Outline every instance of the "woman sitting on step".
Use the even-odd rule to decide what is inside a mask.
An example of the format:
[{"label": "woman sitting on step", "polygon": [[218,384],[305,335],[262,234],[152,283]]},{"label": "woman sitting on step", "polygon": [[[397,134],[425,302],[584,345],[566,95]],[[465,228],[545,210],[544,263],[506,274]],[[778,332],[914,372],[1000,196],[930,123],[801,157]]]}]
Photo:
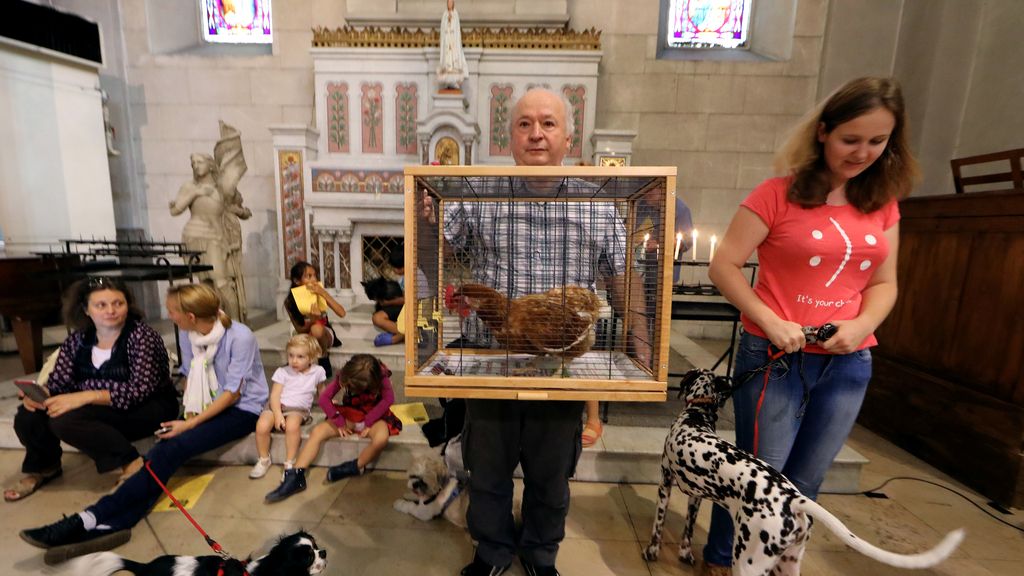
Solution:
[{"label": "woman sitting on step", "polygon": [[3,493],[7,502],[20,500],[61,475],[62,441],[76,448],[94,460],[98,472],[119,471],[121,481],[139,469],[143,463],[132,442],[150,436],[162,422],[177,417],[179,401],[171,383],[167,351],[159,334],[142,321],[142,315],[135,307],[132,295],[120,281],[100,277],[82,280],[72,285],[66,295],[64,305],[65,324],[74,331],[62,344],[53,370],[40,390],[46,400],[39,402],[19,392],[22,402],[14,418],[14,429],[26,451],[22,467],[23,477]]}]

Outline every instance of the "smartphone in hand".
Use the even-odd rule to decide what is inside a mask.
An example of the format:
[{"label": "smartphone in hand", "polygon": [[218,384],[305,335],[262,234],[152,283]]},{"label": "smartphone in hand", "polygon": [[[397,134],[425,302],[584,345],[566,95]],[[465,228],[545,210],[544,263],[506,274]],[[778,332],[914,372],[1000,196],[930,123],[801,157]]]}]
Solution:
[{"label": "smartphone in hand", "polygon": [[14,383],[24,394],[26,396],[38,403],[42,404],[49,396],[48,392],[41,386],[32,380],[16,379]]},{"label": "smartphone in hand", "polygon": [[171,431],[173,427],[167,426],[163,426],[154,432],[154,435],[159,437],[161,435]]}]

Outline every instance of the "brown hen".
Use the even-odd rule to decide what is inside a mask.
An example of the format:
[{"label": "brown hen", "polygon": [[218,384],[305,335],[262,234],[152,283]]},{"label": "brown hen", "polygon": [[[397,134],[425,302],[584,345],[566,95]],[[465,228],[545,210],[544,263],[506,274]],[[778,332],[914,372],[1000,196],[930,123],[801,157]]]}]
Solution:
[{"label": "brown hen", "polygon": [[584,287],[574,286],[554,288],[545,292],[520,297],[510,301],[502,293],[480,284],[465,284],[454,292],[455,297],[462,300],[468,308],[476,312],[481,321],[490,329],[498,343],[513,353],[526,353],[541,356],[554,356],[570,359],[578,357],[590,350],[595,340],[594,326],[599,316],[600,300],[594,293]]}]

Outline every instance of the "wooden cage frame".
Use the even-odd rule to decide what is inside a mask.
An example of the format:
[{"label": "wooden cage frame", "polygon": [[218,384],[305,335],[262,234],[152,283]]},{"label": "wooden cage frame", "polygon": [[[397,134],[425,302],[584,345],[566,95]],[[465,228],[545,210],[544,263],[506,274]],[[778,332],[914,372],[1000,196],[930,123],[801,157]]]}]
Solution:
[{"label": "wooden cage frame", "polygon": [[[661,312],[652,331],[652,346],[656,342],[659,349],[651,352],[658,361],[653,372],[631,359],[638,368],[651,375],[650,379],[608,380],[561,377],[421,375],[417,373],[417,328],[418,302],[407,300],[405,318],[405,392],[407,396],[461,398],[548,400],[665,401],[667,388],[672,289],[672,259],[666,254],[660,258],[660,269],[657,274],[662,286],[659,304]],[[404,171],[405,181],[405,294],[417,295],[417,271],[418,264],[416,228],[420,198],[415,186],[416,178],[452,176],[459,177],[507,177],[588,178],[649,177],[655,182],[664,183],[665,197],[662,246],[667,253],[675,243],[674,232],[677,169],[673,166],[666,167],[625,166],[621,167],[573,166],[409,166]],[[650,184],[635,191],[627,200],[638,198],[656,184]],[[482,350],[461,349],[463,355],[489,353]],[[626,230],[633,230],[633,210]],[[443,251],[439,248],[439,262],[443,263]],[[632,265],[632,259],[627,259],[627,271]],[[435,352],[428,364],[440,353]]]}]

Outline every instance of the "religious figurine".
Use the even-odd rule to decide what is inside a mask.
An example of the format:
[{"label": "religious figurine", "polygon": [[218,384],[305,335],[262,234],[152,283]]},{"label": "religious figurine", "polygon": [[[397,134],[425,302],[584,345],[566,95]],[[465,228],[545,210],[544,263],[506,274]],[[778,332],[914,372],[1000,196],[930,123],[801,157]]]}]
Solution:
[{"label": "religious figurine", "polygon": [[116,135],[115,130],[110,119],[109,98],[106,92],[101,90],[102,117],[103,118],[106,142],[106,147],[108,156],[115,157],[120,156],[120,152],[114,146],[113,141]]},{"label": "religious figurine", "polygon": [[448,90],[454,92],[460,92],[462,83],[468,76],[468,68],[463,50],[460,23],[454,0],[447,0],[447,9],[442,16],[440,27],[440,42],[439,65],[437,72],[437,77],[441,90]]},{"label": "religious figurine", "polygon": [[239,219],[248,219],[252,212],[242,205],[242,198],[237,189],[237,184],[247,169],[242,151],[240,133],[234,128],[220,121],[220,138],[215,146],[214,156],[196,153],[190,156],[194,179],[182,185],[175,200],[170,203],[170,213],[175,217],[190,208],[191,216],[183,229],[182,240],[188,249],[202,252],[201,263],[213,266],[213,271],[199,275],[201,279],[210,280],[220,293],[223,304],[230,316],[244,322],[248,316],[241,262],[242,237]]}]

